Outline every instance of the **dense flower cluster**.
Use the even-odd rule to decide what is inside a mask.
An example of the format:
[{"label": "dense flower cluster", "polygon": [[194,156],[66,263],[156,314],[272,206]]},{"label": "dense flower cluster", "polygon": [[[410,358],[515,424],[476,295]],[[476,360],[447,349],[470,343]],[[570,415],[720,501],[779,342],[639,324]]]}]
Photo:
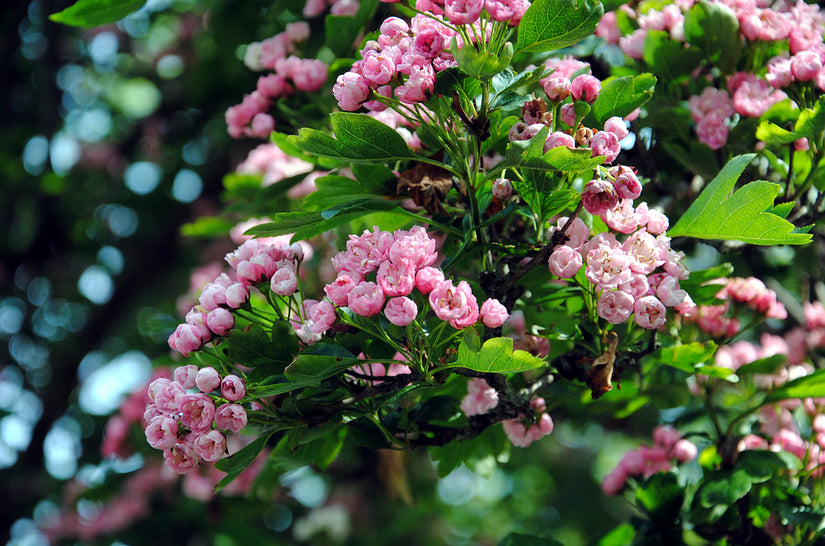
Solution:
[{"label": "dense flower cluster", "polygon": [[683,463],[695,459],[697,455],[697,447],[691,442],[682,438],[681,433],[669,426],[658,426],[653,433],[654,446],[642,446],[625,454],[616,468],[605,477],[602,482],[602,490],[609,495],[618,494],[626,485],[628,478],[646,478],[658,472],[667,472],[672,468],[673,460]]},{"label": "dense flower cluster", "polygon": [[416,226],[408,230],[399,230],[394,233],[380,230],[377,226],[372,232],[365,230],[361,236],[350,235],[346,250],[335,255],[332,260],[337,277],[323,289],[331,302],[338,307],[347,307],[357,315],[369,317],[382,312],[391,323],[402,327],[411,324],[419,313],[418,304],[410,297],[415,289],[422,295],[427,295],[430,307],[437,317],[457,329],[462,329],[482,320],[486,326],[493,328],[500,326],[508,316],[507,310],[496,300],[486,300],[480,308],[469,284],[465,280],[455,284],[444,276],[441,270],[432,266],[437,259],[436,241],[428,236],[423,227]]},{"label": "dense flower cluster", "polygon": [[[179,473],[185,473],[197,467],[201,461],[213,462],[227,456],[227,439],[223,431],[238,432],[247,425],[247,411],[237,402],[242,400],[246,393],[244,381],[240,377],[233,375],[220,376],[219,372],[211,367],[199,368],[193,364],[176,368],[173,379],[159,378],[150,383],[148,390],[150,401],[144,412],[144,419],[148,423],[145,430],[147,441],[152,447],[163,451],[165,463]],[[216,406],[215,399],[225,401]]]},{"label": "dense flower cluster", "polygon": [[304,59],[294,55],[296,45],[309,39],[310,28],[308,23],[301,21],[288,24],[285,30],[262,42],[254,42],[248,45],[244,61],[249,68],[256,71],[269,70],[275,72],[258,78],[256,90],[245,96],[241,103],[227,109],[225,116],[229,134],[234,138],[247,137],[268,138],[275,127],[274,118],[268,113],[273,101],[283,96],[288,96],[296,91],[317,92],[324,86],[327,78],[328,65],[318,59]]},{"label": "dense flower cluster", "polygon": [[508,438],[513,445],[519,447],[527,447],[544,436],[551,434],[554,429],[554,424],[550,416],[546,411],[546,405],[543,398],[533,398],[530,403],[531,412],[527,415],[521,415],[516,419],[510,419],[502,421],[502,426]]},{"label": "dense flower cluster", "polygon": [[677,309],[684,315],[687,320],[695,321],[703,331],[713,336],[720,337],[731,337],[739,332],[741,325],[737,316],[729,316],[733,307],[749,309],[754,312],[767,318],[782,319],[787,318],[787,312],[783,304],[777,300],[777,294],[756,277],[741,278],[719,279],[713,283],[723,285],[715,297],[724,302],[716,305],[685,305]]},{"label": "dense flower cluster", "polygon": [[168,340],[169,347],[185,355],[198,349],[214,336],[225,336],[235,324],[235,318],[231,311],[239,308],[249,299],[250,289],[264,282],[269,282],[272,292],[281,296],[290,296],[296,292],[298,287],[298,264],[303,258],[303,248],[298,244],[286,247],[263,244],[259,239],[249,239],[236,250],[225,257],[226,261],[234,271],[235,278],[223,272],[213,281],[204,287],[199,298],[200,304],[192,308],[185,317],[185,323],[179,325]]},{"label": "dense flower cluster", "polygon": [[[767,60],[767,73],[758,66],[749,71],[740,71],[722,76],[726,89],[707,87],[699,94],[690,98],[689,105],[699,141],[714,149],[721,148],[727,141],[734,114],[744,117],[760,117],[774,104],[786,98],[786,91],[798,83],[810,83],[825,91],[825,46],[822,41],[825,30],[825,15],[816,4],[783,0],[770,5],[752,0],[747,1],[725,0],[720,3],[738,20],[740,37],[743,43],[756,45],[760,42],[782,45],[781,50],[786,51]],[[642,59],[646,39],[650,31],[666,31],[672,40],[685,42],[684,22],[686,13],[694,6],[694,0],[681,0],[658,9],[626,4],[618,9],[638,27],[625,37],[619,29],[617,12],[607,12],[595,33],[612,44],[617,44],[627,56],[637,60]],[[795,144],[803,150],[807,143],[804,138]]]},{"label": "dense flower cluster", "polygon": [[447,0],[440,2],[421,0],[415,4],[418,10],[431,12],[416,14],[409,23],[398,17],[389,17],[381,24],[377,38],[366,43],[352,69],[337,78],[333,91],[341,110],[354,111],[362,106],[380,110],[385,106],[369,98],[394,96],[403,103],[411,104],[423,102],[432,95],[437,72],[457,65],[451,47],[453,40],[460,49],[468,36],[473,42],[489,40],[496,26],[517,25],[530,4],[525,0]]}]

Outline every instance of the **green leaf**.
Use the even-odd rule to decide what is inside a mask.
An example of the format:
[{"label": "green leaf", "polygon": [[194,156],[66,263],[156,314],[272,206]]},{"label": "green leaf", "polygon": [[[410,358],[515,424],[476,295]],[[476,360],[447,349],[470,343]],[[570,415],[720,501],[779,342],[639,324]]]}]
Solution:
[{"label": "green leaf", "polygon": [[806,109],[800,112],[796,123],[794,132],[804,137],[810,138],[820,135],[825,129],[825,97],[820,97],[814,107]]},{"label": "green leaf", "polygon": [[825,369],[819,369],[808,375],[793,380],[774,390],[767,395],[764,401],[766,403],[771,403],[786,399],[794,398],[821,397],[825,394]]},{"label": "green leaf", "polygon": [[202,237],[206,238],[225,237],[236,223],[219,217],[210,217],[206,216],[198,218],[196,221],[181,226],[181,234],[188,237]]},{"label": "green leaf", "polygon": [[457,67],[450,67],[437,74],[437,79],[434,86],[434,94],[449,97],[456,91],[463,100],[470,101],[475,97],[481,93],[481,83],[476,79],[471,77]]},{"label": "green leaf", "polygon": [[641,506],[656,520],[673,521],[680,511],[684,498],[684,492],[674,473],[660,473],[652,474],[636,491],[636,498]]},{"label": "green leaf", "polygon": [[653,73],[667,81],[677,79],[682,76],[689,74],[698,66],[703,57],[702,51],[696,47],[685,47],[685,43],[672,39],[667,31],[649,31],[645,39],[643,50],[643,59]]},{"label": "green leaf", "polygon": [[632,524],[629,523],[625,523],[618,526],[604,536],[597,542],[597,546],[625,546],[633,543],[633,541],[636,535],[636,531]]},{"label": "green leaf", "polygon": [[272,430],[260,436],[228,458],[218,461],[215,465],[217,469],[228,474],[215,486],[215,491],[217,492],[236,479],[256,458],[266,446],[269,439],[277,430]]},{"label": "green leaf", "polygon": [[791,461],[778,453],[767,450],[747,450],[741,452],[738,456],[736,463],[736,469],[749,477],[752,483],[761,483],[766,481],[786,470],[793,470],[795,467]]},{"label": "green leaf", "polygon": [[507,535],[499,542],[497,546],[563,546],[563,543],[557,540],[549,538],[545,538],[532,535],[528,535],[514,532]]},{"label": "green leaf", "polygon": [[311,349],[298,355],[286,369],[285,374],[288,379],[293,382],[319,382],[335,375],[354,366],[361,365],[364,361],[354,356],[341,346],[321,343],[316,343]]},{"label": "green leaf", "polygon": [[750,492],[753,482],[747,472],[737,469],[716,472],[705,479],[696,494],[698,500],[701,506],[709,508],[719,505],[730,506]]},{"label": "green leaf", "polygon": [[751,362],[740,367],[736,370],[736,374],[740,376],[754,374],[766,374],[771,375],[780,371],[784,366],[787,361],[787,355],[777,354]]},{"label": "green leaf", "polygon": [[661,143],[665,150],[688,171],[699,175],[706,179],[710,179],[717,175],[719,171],[719,166],[714,152],[706,145],[702,143],[694,141],[690,143],[690,151],[686,150],[685,148],[674,143],[665,141]]},{"label": "green leaf", "polygon": [[658,364],[664,364],[681,370],[690,373],[695,373],[697,371],[697,366],[709,360],[715,353],[717,346],[712,340],[705,343],[699,342],[692,342],[687,344],[661,348],[648,355],[643,358],[643,362],[647,365]]},{"label": "green leaf", "polygon": [[655,76],[647,73],[639,74],[640,75],[609,78],[603,82],[600,94],[592,106],[591,114],[595,121],[594,127],[602,127],[605,121],[612,116],[624,117],[651,99],[657,80]]},{"label": "green leaf", "polygon": [[353,45],[366,24],[373,16],[378,5],[378,0],[361,0],[356,15],[327,15],[324,20],[326,41],[325,45],[329,48],[339,57],[346,57],[352,54]]},{"label": "green leaf", "polygon": [[390,188],[383,183],[374,185],[369,179],[358,180],[338,175],[328,175],[316,179],[317,190],[307,195],[303,201],[303,209],[311,211],[322,210],[342,205],[346,203],[368,199],[372,199],[378,196],[394,194],[395,184]]},{"label": "green leaf", "polygon": [[795,132],[789,131],[770,121],[764,120],[759,123],[755,134],[756,138],[768,144],[785,144],[793,142],[804,136]]},{"label": "green leaf", "polygon": [[277,321],[273,327],[274,339],[270,338],[260,325],[254,324],[245,330],[234,329],[227,338],[228,350],[228,357],[231,361],[251,367],[264,366],[271,367],[273,373],[282,373],[285,367],[291,362],[293,357],[298,351],[298,342],[291,326],[285,321]]},{"label": "green leaf", "polygon": [[289,136],[288,142],[305,152],[318,156],[342,160],[348,162],[374,164],[406,159],[416,159],[415,155],[410,151],[401,135],[384,123],[364,114],[337,112],[330,115],[333,137],[322,131],[309,128],[300,129],[298,135]]},{"label": "green leaf", "polygon": [[488,51],[480,51],[472,44],[459,48],[456,45],[456,40],[454,37],[452,41],[453,47],[451,48],[459,67],[468,75],[478,80],[486,80],[499,73],[508,67],[513,53],[512,45],[508,42],[499,56]]},{"label": "green leaf", "polygon": [[593,33],[604,12],[603,6],[598,1],[590,0],[535,0],[525,13],[518,27],[517,51],[531,53],[543,52],[572,45]]},{"label": "green leaf", "polygon": [[703,49],[705,56],[726,73],[732,73],[736,67],[742,48],[742,40],[739,30],[739,22],[734,12],[728,7],[720,3],[710,3],[703,1],[695,4],[685,16],[684,25],[686,41]]},{"label": "green leaf", "polygon": [[686,236],[704,239],[739,240],[747,243],[763,245],[778,244],[805,244],[811,241],[811,235],[795,232],[795,226],[781,217],[766,211],[773,203],[779,189],[779,185],[763,181],[756,181],[747,184],[733,194],[733,189],[740,175],[756,154],[746,154],[733,158],[708,185],[668,233],[670,237]]},{"label": "green leaf", "polygon": [[74,4],[59,12],[50,15],[49,19],[54,22],[72,26],[76,26],[89,28],[108,24],[116,22],[142,7],[147,0],[78,0]]},{"label": "green leaf", "polygon": [[521,350],[513,350],[513,338],[498,337],[487,340],[483,345],[479,346],[480,340],[477,332],[472,328],[467,328],[458,349],[458,360],[450,367],[463,367],[474,371],[486,373],[510,373],[521,372],[546,366],[546,361]]}]

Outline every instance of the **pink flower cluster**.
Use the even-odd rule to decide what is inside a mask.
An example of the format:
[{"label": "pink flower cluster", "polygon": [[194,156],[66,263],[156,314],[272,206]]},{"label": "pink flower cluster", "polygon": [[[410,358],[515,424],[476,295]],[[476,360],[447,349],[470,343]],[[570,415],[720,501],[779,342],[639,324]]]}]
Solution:
[{"label": "pink flower cluster", "polygon": [[721,148],[728,140],[730,118],[735,112],[730,96],[727,91],[710,87],[706,87],[699,96],[690,96],[689,105],[691,115],[696,125],[697,136],[700,141],[714,150]]},{"label": "pink flower cluster", "polygon": [[289,156],[285,153],[274,143],[264,143],[250,151],[246,159],[236,167],[236,172],[243,174],[251,174],[262,175],[262,186],[266,187],[287,178],[303,173],[309,173],[313,168],[312,164],[295,157]]},{"label": "pink flower cluster", "polygon": [[[782,450],[791,453],[806,464],[805,468],[815,478],[821,477],[825,471],[825,412],[825,398],[807,398],[801,402],[802,412],[796,412],[796,418],[792,411],[800,405],[800,400],[788,400],[777,406],[763,406],[758,415],[759,434],[748,434],[741,439],[737,447],[739,451],[758,449],[777,451]],[[798,422],[807,417],[806,427],[811,431],[803,439]]]},{"label": "pink flower cluster", "polygon": [[486,300],[480,309],[468,283],[462,280],[456,285],[445,279],[442,270],[432,267],[438,256],[435,247],[436,242],[428,236],[424,228],[416,226],[408,230],[399,230],[393,233],[380,230],[376,226],[372,232],[365,230],[361,236],[350,235],[346,250],[335,255],[331,261],[338,277],[323,289],[332,304],[339,307],[347,307],[355,314],[368,317],[382,312],[391,323],[403,327],[412,323],[418,315],[418,305],[410,296],[416,288],[423,295],[429,294],[430,307],[441,320],[448,321],[455,329],[461,329],[476,323],[480,319],[490,328],[501,326],[508,316],[507,310],[496,300]]},{"label": "pink flower cluster", "polygon": [[[226,436],[221,431],[238,432],[247,425],[247,411],[238,403],[246,394],[244,382],[240,377],[233,375],[221,376],[213,367],[199,368],[193,364],[176,368],[173,379],[159,378],[151,382],[148,388],[149,401],[144,412],[144,418],[147,423],[145,430],[147,441],[154,448],[162,450],[166,464],[179,473],[185,473],[197,467],[201,461],[214,462],[226,456],[227,444]],[[222,397],[226,402],[217,407],[213,398]]]},{"label": "pink flower cluster", "polygon": [[608,495],[616,495],[624,488],[628,479],[634,477],[647,478],[659,472],[667,472],[672,468],[673,460],[683,463],[695,459],[698,453],[695,445],[691,442],[682,438],[681,434],[671,426],[658,426],[653,433],[654,446],[642,446],[625,454],[622,458],[617,467],[604,478],[601,485],[603,492]]},{"label": "pink flower cluster", "polygon": [[[670,248],[670,238],[663,233],[667,228],[667,219],[660,212],[649,210],[644,202],[634,210],[631,199],[623,199],[616,207],[601,214],[611,228],[630,235],[620,242],[612,232],[601,233],[589,239],[589,229],[581,219],[575,218],[565,233],[568,239],[565,244],[556,247],[548,260],[550,272],[563,279],[573,278],[584,265],[586,279],[592,283],[599,294],[597,309],[599,316],[613,324],[623,323],[632,316],[637,325],[650,329],[657,329],[666,323],[666,307],[678,307],[689,296],[679,287],[679,280],[688,278],[688,273],[681,261],[683,255]],[[551,230],[551,234],[565,226],[569,219],[563,216]],[[620,217],[618,223],[613,215]]]},{"label": "pink flower cluster", "polygon": [[725,302],[717,305],[687,306],[677,309],[689,320],[695,320],[702,330],[714,336],[732,337],[740,330],[740,324],[737,318],[728,316],[732,305],[743,306],[767,318],[782,319],[787,318],[787,312],[783,304],[777,300],[776,293],[765,286],[762,281],[754,277],[742,278],[719,279],[713,283],[724,285],[715,297]]},{"label": "pink flower cluster", "polygon": [[527,416],[520,414],[518,419],[510,419],[502,421],[502,426],[508,438],[513,445],[517,447],[527,447],[544,436],[551,434],[554,428],[554,424],[550,416],[545,411],[547,407],[543,398],[535,398],[530,402],[531,414]]},{"label": "pink flower cluster", "polygon": [[245,96],[241,103],[227,109],[225,116],[229,134],[234,138],[248,137],[267,138],[275,127],[274,119],[268,112],[274,100],[291,94],[295,91],[316,92],[322,88],[327,79],[327,65],[318,59],[304,59],[292,54],[296,49],[296,45],[307,40],[311,31],[307,22],[295,22],[289,24],[284,31],[262,42],[254,42],[248,45],[244,61],[251,70],[271,70],[275,72],[258,78],[256,90]]},{"label": "pink flower cluster", "polygon": [[483,30],[480,26],[483,9],[490,16],[484,20],[497,23],[517,25],[529,5],[526,0],[448,0],[440,2],[420,0],[416,3],[418,11],[430,11],[427,15],[420,13],[414,16],[409,23],[398,17],[389,17],[381,23],[377,39],[368,41],[360,53],[360,59],[354,63],[351,70],[339,76],[332,90],[342,110],[353,111],[363,106],[375,111],[385,107],[375,100],[369,101],[371,96],[394,97],[408,104],[423,102],[432,95],[437,72],[457,65],[450,49],[452,40],[456,39],[459,47],[464,46],[462,37],[453,30],[453,26],[464,26],[469,36],[488,36],[492,29],[489,23]]},{"label": "pink flower cluster", "polygon": [[235,279],[224,272],[204,287],[199,298],[199,303],[186,314],[185,323],[179,325],[167,340],[170,348],[186,355],[198,349],[214,336],[225,336],[234,327],[234,316],[230,310],[240,308],[249,298],[249,292],[252,287],[264,282],[269,282],[272,292],[281,296],[290,296],[298,290],[298,262],[303,259],[303,248],[298,244],[286,247],[262,244],[259,239],[248,239],[234,252],[227,254],[225,260],[234,269]]},{"label": "pink flower cluster", "polygon": [[460,406],[465,415],[469,417],[486,413],[497,406],[499,401],[498,393],[482,378],[473,378],[468,381],[467,389],[469,393],[463,398]]}]

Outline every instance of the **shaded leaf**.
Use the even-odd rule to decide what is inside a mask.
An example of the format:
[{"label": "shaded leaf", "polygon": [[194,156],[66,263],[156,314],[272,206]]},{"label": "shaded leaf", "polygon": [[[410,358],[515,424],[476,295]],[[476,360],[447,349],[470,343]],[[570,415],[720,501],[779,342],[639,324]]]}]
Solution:
[{"label": "shaded leaf", "polygon": [[217,469],[228,474],[215,486],[215,491],[218,492],[235,479],[250,465],[266,446],[269,439],[277,430],[273,430],[263,434],[228,458],[222,459],[215,464]]},{"label": "shaded leaf", "polygon": [[684,27],[686,40],[704,50],[705,56],[725,72],[730,73],[735,69],[742,47],[742,40],[739,30],[739,22],[735,14],[730,8],[723,4],[702,1],[695,4],[685,16]]},{"label": "shaded leaf", "polygon": [[767,395],[764,402],[771,403],[786,399],[794,398],[821,397],[825,394],[825,369],[819,369],[808,375],[793,380],[774,390]]}]

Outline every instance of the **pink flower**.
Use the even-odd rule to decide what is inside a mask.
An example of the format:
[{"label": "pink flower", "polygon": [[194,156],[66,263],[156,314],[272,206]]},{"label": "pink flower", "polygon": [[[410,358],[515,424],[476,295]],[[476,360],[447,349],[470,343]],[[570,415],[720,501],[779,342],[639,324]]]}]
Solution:
[{"label": "pink flower", "polygon": [[328,66],[322,61],[315,59],[303,59],[299,64],[298,70],[291,76],[296,89],[305,92],[317,92],[322,88],[327,79],[328,71]]},{"label": "pink flower", "polygon": [[190,471],[197,467],[200,460],[191,443],[179,442],[169,449],[165,449],[163,453],[165,464],[171,468],[177,473],[182,474]]},{"label": "pink flower", "polygon": [[377,282],[386,297],[405,296],[410,294],[415,286],[415,277],[416,273],[413,264],[406,260],[398,262],[393,262],[385,261],[379,266],[377,276]]},{"label": "pink flower", "polygon": [[[577,117],[573,103],[564,103],[559,110],[559,118],[563,123],[572,128],[576,125]],[[574,146],[567,146],[572,148]]]},{"label": "pink flower", "polygon": [[508,179],[500,178],[495,180],[492,186],[492,193],[497,199],[504,200],[508,198],[512,195],[513,191],[512,184]]},{"label": "pink flower", "polygon": [[609,169],[608,173],[613,179],[613,185],[620,199],[635,199],[639,197],[642,191],[642,187],[635,172],[629,167],[621,165]]},{"label": "pink flower", "polygon": [[816,51],[810,50],[801,51],[792,57],[791,62],[791,72],[795,79],[799,81],[810,81],[815,79],[823,67],[822,61],[819,54]]},{"label": "pink flower", "polygon": [[600,317],[613,324],[620,324],[627,320],[634,311],[634,298],[625,292],[618,290],[612,290],[602,294],[597,303],[597,311]]},{"label": "pink flower", "polygon": [[225,287],[215,283],[208,283],[203,289],[199,298],[199,301],[203,309],[208,312],[226,303],[226,289]]},{"label": "pink flower", "polygon": [[[456,288],[450,279],[438,284],[429,294],[429,299],[431,307],[439,319],[452,322],[458,320],[463,323],[472,313],[473,306],[475,306],[477,321],[477,303],[469,285],[466,281],[461,281]],[[475,323],[474,319],[470,324]],[[458,330],[460,328],[454,325]]]},{"label": "pink flower", "polygon": [[543,81],[543,88],[546,94],[551,101],[558,102],[562,101],[569,96],[570,92],[571,81],[567,77],[559,76],[551,76],[551,77]]},{"label": "pink flower", "polygon": [[177,351],[187,357],[192,352],[200,348],[203,342],[195,327],[188,324],[180,324],[168,339],[168,344],[170,348]]},{"label": "pink flower", "polygon": [[687,462],[695,459],[698,455],[698,450],[695,444],[685,439],[679,439],[674,445],[670,451],[670,456],[676,459],[681,463]]},{"label": "pink flower", "polygon": [[443,273],[440,269],[432,267],[422,267],[416,274],[416,288],[423,294],[428,294],[440,284],[444,282],[444,277]]},{"label": "pink flower", "polygon": [[294,269],[290,267],[281,267],[273,274],[270,280],[270,287],[273,293],[282,296],[289,296],[295,293],[298,288],[298,280]]},{"label": "pink flower", "polygon": [[238,432],[246,426],[248,419],[246,411],[241,405],[232,403],[221,405],[217,410],[215,416],[215,425],[222,430],[229,430],[233,432]]},{"label": "pink flower", "polygon": [[486,413],[497,406],[499,401],[498,393],[482,378],[473,378],[468,381],[467,389],[468,391],[467,395],[463,398],[460,406],[462,411],[469,417]]},{"label": "pink flower", "polygon": [[324,287],[324,291],[334,305],[341,307],[347,306],[348,302],[348,295],[351,289],[357,285],[357,282],[353,279],[351,274],[345,272],[341,272],[332,283],[328,284]]},{"label": "pink flower", "polygon": [[566,245],[560,245],[554,249],[548,260],[548,267],[551,273],[561,278],[566,279],[573,278],[576,274],[581,269],[583,261],[580,253],[571,247]]},{"label": "pink flower", "polygon": [[384,294],[379,285],[370,281],[363,281],[351,289],[347,296],[348,300],[348,307],[355,313],[362,316],[372,316],[380,312],[383,306],[385,298]]},{"label": "pink flower", "polygon": [[656,290],[656,296],[661,300],[663,304],[669,307],[674,307],[682,303],[685,299],[687,295],[687,292],[681,289],[679,283],[679,279],[673,276],[667,275],[660,281]]},{"label": "pink flower", "polygon": [[410,104],[425,101],[434,93],[435,73],[432,67],[428,66],[412,66],[409,77],[405,83],[395,89],[395,94],[398,99],[405,103]]},{"label": "pink flower", "polygon": [[197,454],[204,460],[208,462],[214,462],[226,456],[226,438],[222,433],[216,430],[211,430],[196,437],[194,441],[194,447]]},{"label": "pink flower", "polygon": [[207,324],[210,330],[217,335],[222,336],[234,327],[234,317],[231,312],[230,312],[224,308],[218,308],[209,312],[206,317]]},{"label": "pink flower", "polygon": [[582,100],[592,104],[600,94],[601,86],[600,80],[593,76],[588,74],[582,74],[572,80],[570,88],[570,92],[576,100]]},{"label": "pink flower", "polygon": [[[313,333],[322,334],[331,328],[337,319],[335,308],[332,303],[324,301],[318,302],[311,300],[305,300],[304,304],[308,321],[310,325],[310,329]],[[312,301],[312,306],[307,304]]]},{"label": "pink flower", "polygon": [[654,296],[644,296],[635,300],[634,309],[634,320],[641,327],[649,329],[656,329],[662,326],[666,321],[666,309],[663,303]]},{"label": "pink flower", "polygon": [[166,415],[161,415],[153,418],[149,424],[145,427],[145,434],[148,444],[156,449],[163,450],[172,448],[177,441],[178,426],[176,420]]},{"label": "pink flower", "polygon": [[[566,133],[557,131],[549,134],[544,144],[543,151],[546,152],[554,148],[565,146],[573,150],[576,146],[574,138]],[[575,114],[569,125],[575,124]]]},{"label": "pink flower", "polygon": [[181,423],[194,432],[201,432],[207,430],[211,427],[215,413],[215,406],[211,398],[205,394],[201,393],[185,394],[180,397]]},{"label": "pink flower", "polygon": [[251,127],[253,135],[260,138],[269,138],[270,135],[275,128],[275,123],[274,119],[271,115],[264,113],[258,113],[253,117]]},{"label": "pink flower", "polygon": [[208,393],[214,391],[220,386],[221,378],[219,372],[212,367],[206,367],[199,370],[195,378],[195,385],[201,392]]},{"label": "pink flower", "polygon": [[498,328],[509,318],[509,314],[505,306],[496,299],[487,299],[482,305],[480,311],[480,316],[486,327],[493,328]]},{"label": "pink flower", "polygon": [[605,156],[605,163],[612,163],[618,156],[621,150],[621,146],[618,138],[614,132],[598,131],[593,136],[590,142],[590,146],[593,156]]},{"label": "pink flower", "polygon": [[549,233],[551,236],[556,232],[565,229],[565,235],[567,238],[565,245],[578,250],[586,243],[590,235],[590,229],[581,218],[577,217],[573,219],[572,223],[568,228],[567,225],[569,218],[565,216],[558,218],[556,225],[550,227]]},{"label": "pink flower", "polygon": [[384,309],[384,313],[389,321],[393,324],[401,327],[405,327],[414,321],[418,313],[418,308],[414,301],[404,296],[399,297],[394,297],[388,300]]},{"label": "pink flower", "polygon": [[392,58],[377,51],[372,50],[364,53],[362,60],[358,62],[359,71],[363,76],[372,86],[377,87],[389,83],[396,74],[395,63]]},{"label": "pink flower", "polygon": [[234,402],[242,399],[246,394],[244,382],[241,378],[235,375],[227,375],[222,379],[220,387],[222,396],[229,401]]},{"label": "pink flower", "polygon": [[150,383],[148,394],[158,411],[167,415],[175,415],[180,409],[182,398],[187,393],[181,384],[164,378],[159,378]]},{"label": "pink flower", "polygon": [[199,368],[195,365],[187,365],[185,366],[181,366],[175,369],[173,373],[174,381],[180,383],[184,389],[190,389],[195,387],[195,378]]},{"label": "pink flower", "polygon": [[606,475],[601,484],[601,488],[604,493],[611,496],[618,494],[625,487],[627,478],[626,474],[618,467]]},{"label": "pink flower", "polygon": [[336,83],[333,87],[333,94],[337,100],[340,108],[346,111],[354,111],[358,109],[365,100],[369,97],[370,89],[367,80],[362,76],[354,72],[347,72],[337,77]]},{"label": "pink flower", "polygon": [[615,116],[610,118],[605,122],[604,127],[604,131],[614,133],[619,140],[624,139],[629,133],[626,122],[622,118]]},{"label": "pink flower", "polygon": [[585,185],[582,195],[582,199],[585,209],[590,213],[594,215],[599,215],[617,206],[619,202],[619,197],[613,184],[609,181],[598,178],[594,178]]},{"label": "pink flower", "polygon": [[232,308],[236,309],[238,308],[249,299],[249,290],[247,286],[241,283],[234,283],[226,288],[226,305]]},{"label": "pink flower", "polygon": [[444,0],[444,11],[447,15],[447,19],[455,25],[470,25],[476,22],[484,5],[484,0]]}]

